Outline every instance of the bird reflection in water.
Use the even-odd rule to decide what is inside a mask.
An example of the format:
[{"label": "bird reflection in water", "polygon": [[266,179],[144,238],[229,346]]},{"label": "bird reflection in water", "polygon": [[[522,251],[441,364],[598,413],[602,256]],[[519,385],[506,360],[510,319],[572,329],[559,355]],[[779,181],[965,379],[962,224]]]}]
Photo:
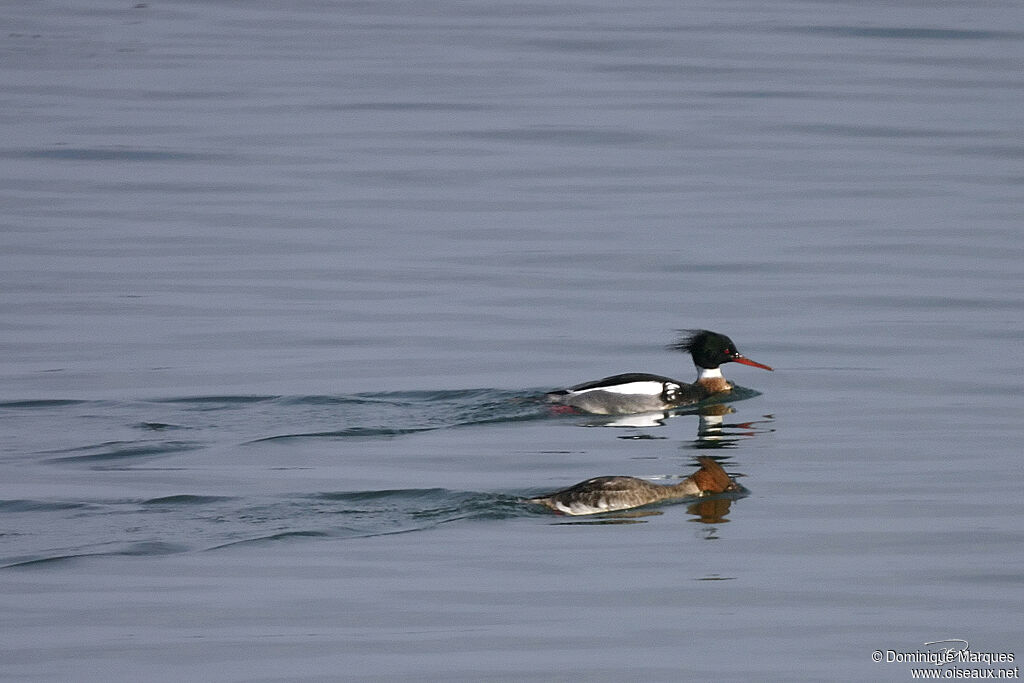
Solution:
[{"label": "bird reflection in water", "polygon": [[[727,517],[730,511],[733,498],[714,498],[693,503],[687,506],[687,512],[694,517],[690,521],[709,525],[703,536],[705,540],[714,540],[718,538],[717,529],[714,525],[727,523],[730,521]],[[573,519],[561,520],[554,523],[562,525],[596,525],[637,524],[646,522],[648,517],[655,517],[663,515],[664,511],[656,509],[637,509],[600,514],[597,518],[583,519]]]},{"label": "bird reflection in water", "polygon": [[[722,403],[713,403],[694,409],[674,411],[666,411],[620,416],[588,416],[578,425],[589,427],[604,427],[639,430],[664,426],[670,418],[694,414],[698,415],[697,436],[692,443],[693,448],[731,448],[743,439],[754,437],[762,433],[774,431],[771,427],[767,427],[775,418],[771,415],[763,415],[761,419],[738,422],[727,422],[725,417],[738,412],[731,405]],[[636,432],[617,437],[624,440],[643,440],[668,438],[661,436],[656,436],[647,432]]]}]

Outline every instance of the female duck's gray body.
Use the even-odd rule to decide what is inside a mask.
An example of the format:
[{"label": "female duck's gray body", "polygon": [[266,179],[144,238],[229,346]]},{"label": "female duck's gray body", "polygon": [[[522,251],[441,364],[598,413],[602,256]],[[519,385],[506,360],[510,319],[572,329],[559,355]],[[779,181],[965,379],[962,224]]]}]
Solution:
[{"label": "female duck's gray body", "polygon": [[701,469],[675,485],[660,485],[638,478],[622,476],[597,477],[545,496],[531,499],[527,502],[543,505],[557,512],[572,515],[583,515],[629,509],[666,500],[701,497],[729,491],[743,490],[711,457],[703,456],[698,459]]},{"label": "female duck's gray body", "polygon": [[698,379],[693,384],[658,375],[642,373],[619,374],[545,394],[550,402],[572,407],[585,412],[597,414],[624,414],[659,411],[695,404],[713,395],[731,391],[734,386],[723,377],[720,367],[723,363],[734,362],[768,370],[772,368],[747,358],[737,351],[734,343],[727,336],[706,330],[695,330],[669,348],[689,352],[698,371]]}]

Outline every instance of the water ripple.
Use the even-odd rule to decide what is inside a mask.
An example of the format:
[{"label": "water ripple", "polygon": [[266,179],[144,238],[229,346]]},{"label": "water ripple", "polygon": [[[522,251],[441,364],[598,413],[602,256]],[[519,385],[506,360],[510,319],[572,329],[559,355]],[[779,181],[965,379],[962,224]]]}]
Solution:
[{"label": "water ripple", "polygon": [[776,29],[780,32],[827,35],[846,38],[863,38],[913,40],[1020,40],[1024,33],[1012,31],[956,29],[913,27],[875,27],[835,25],[837,26],[798,26]]},{"label": "water ripple", "polygon": [[127,442],[117,441],[79,447],[64,451],[74,454],[51,458],[49,462],[60,463],[77,463],[86,464],[116,462],[129,461],[134,462],[140,459],[154,457],[201,448],[203,444],[197,442],[177,441],[143,442]]},{"label": "water ripple", "polygon": [[[0,567],[8,568],[101,555],[151,556],[306,538],[328,538],[341,539],[407,533],[463,520],[493,520],[547,513],[523,504],[523,495],[428,488],[367,491],[349,491],[286,495],[261,499],[189,494],[184,493],[143,500],[40,501],[20,500],[0,501],[0,512],[12,515],[32,514],[35,525],[43,524],[54,531],[43,538],[8,538]],[[78,537],[93,539],[89,544],[69,546],[59,542],[70,537],[55,530],[78,527]]]},{"label": "water ripple", "polygon": [[123,148],[78,148],[63,147],[50,149],[0,150],[0,157],[9,158],[87,161],[142,162],[191,161],[222,161],[232,158],[225,155],[168,150],[154,150]]},{"label": "water ripple", "polygon": [[[37,450],[10,448],[11,459],[47,466],[25,482],[33,486],[52,477],[52,466],[63,467],[82,496],[46,498],[20,495],[0,502],[0,510],[10,530],[31,529],[32,533],[6,533],[0,566],[27,566],[97,555],[151,555],[209,550],[241,544],[277,543],[307,538],[344,539],[410,533],[466,520],[480,522],[551,514],[522,500],[541,491],[485,491],[421,488],[281,492],[280,485],[303,480],[304,475],[270,478],[273,487],[239,495],[233,468],[239,466],[266,471],[314,469],[317,462],[333,468],[338,462],[333,455],[323,460],[317,439],[351,439],[355,449],[344,456],[357,460],[370,441],[435,430],[547,420],[607,426],[626,426],[624,421],[596,416],[555,416],[542,399],[543,390],[482,389],[288,396],[260,395],[216,395],[125,401],[9,401],[0,405],[6,419],[22,421],[20,431],[51,434],[61,446]],[[759,428],[754,423],[723,421],[729,407],[704,406],[680,411],[701,416],[701,443],[720,448]],[[145,478],[130,480],[145,493],[127,494],[108,472],[146,469]],[[308,446],[256,449],[249,444],[310,439]],[[734,400],[758,396],[758,392],[737,387]],[[165,437],[184,433],[196,438],[186,440]],[[151,465],[156,459],[170,460],[157,469]]]}]

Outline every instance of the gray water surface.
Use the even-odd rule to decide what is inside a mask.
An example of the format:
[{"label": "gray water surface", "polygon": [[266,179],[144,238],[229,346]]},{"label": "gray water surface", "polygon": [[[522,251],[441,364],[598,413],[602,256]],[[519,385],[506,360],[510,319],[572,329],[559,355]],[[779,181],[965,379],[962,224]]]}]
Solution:
[{"label": "gray water surface", "polygon": [[[1017,653],[1024,631],[1021,457],[1024,314],[1024,11],[1016,1],[896,4],[854,2],[576,3],[243,3],[166,1],[5,4],[0,55],[0,503],[0,679],[13,681],[598,680],[909,680],[913,663],[872,662],[873,651],[919,652],[940,639],[966,639],[972,651]],[[745,388],[719,417],[688,410],[641,424],[552,413],[537,399],[544,391],[625,371],[693,378],[690,359],[664,349],[681,327],[717,329],[776,372],[726,365],[726,376]],[[676,479],[710,453],[750,491],[712,506],[668,505],[609,519],[565,519],[524,504],[521,499],[603,474]]]}]

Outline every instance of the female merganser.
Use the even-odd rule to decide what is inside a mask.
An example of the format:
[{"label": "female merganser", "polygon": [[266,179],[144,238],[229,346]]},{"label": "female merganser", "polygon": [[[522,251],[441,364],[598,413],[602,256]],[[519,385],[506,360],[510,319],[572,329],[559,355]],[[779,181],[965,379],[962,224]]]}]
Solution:
[{"label": "female merganser", "polygon": [[706,330],[694,330],[668,348],[690,353],[698,372],[697,382],[690,384],[659,375],[640,373],[619,374],[545,394],[550,402],[573,407],[589,413],[609,415],[659,411],[697,403],[715,394],[732,391],[733,384],[724,379],[719,365],[729,361],[769,370],[773,368],[749,359],[738,352],[730,337]]},{"label": "female merganser", "polygon": [[529,499],[528,502],[543,505],[557,512],[572,515],[584,515],[629,509],[657,502],[673,499],[702,497],[730,491],[745,490],[731,478],[716,461],[709,457],[703,456],[698,458],[702,468],[679,483],[672,485],[658,485],[642,479],[625,476],[610,476],[593,478],[546,496]]}]

